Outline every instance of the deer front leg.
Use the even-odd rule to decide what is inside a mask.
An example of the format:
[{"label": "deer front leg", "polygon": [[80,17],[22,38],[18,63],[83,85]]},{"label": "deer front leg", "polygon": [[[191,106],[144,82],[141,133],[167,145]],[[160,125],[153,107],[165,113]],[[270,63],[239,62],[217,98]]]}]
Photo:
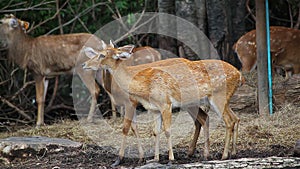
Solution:
[{"label": "deer front leg", "polygon": [[37,118],[36,127],[38,128],[42,125],[44,124],[44,110],[45,98],[46,92],[45,87],[45,78],[46,77],[37,75],[36,77],[35,75],[36,91],[36,100],[38,105],[38,109]]},{"label": "deer front leg", "polygon": [[144,158],[144,152],[141,145],[140,138],[139,134],[138,129],[137,123],[135,110],[134,109],[132,110],[134,113],[133,119],[131,124],[131,128],[135,135],[138,142],[139,159],[139,162],[137,163],[142,163]]},{"label": "deer front leg", "polygon": [[111,165],[111,167],[115,167],[119,165],[123,162],[124,158],[125,150],[126,138],[130,129],[132,120],[128,119],[129,118],[124,118],[123,124],[123,128],[122,131],[123,135],[121,145],[119,152],[119,155],[115,162]]},{"label": "deer front leg", "polygon": [[111,102],[112,115],[112,119],[114,119],[115,120],[117,116],[116,102],[115,101],[113,96],[111,95],[113,94],[108,94],[110,98]]},{"label": "deer front leg", "polygon": [[76,69],[77,73],[89,91],[89,92],[91,95],[91,103],[87,119],[88,122],[93,122],[95,112],[96,108],[97,100],[98,94],[99,96],[100,89],[96,82],[95,81],[95,72],[93,71],[84,71],[81,67],[80,69]]},{"label": "deer front leg", "polygon": [[[137,102],[131,102],[133,103],[128,103],[128,104],[125,108],[125,114],[123,124],[123,131],[122,129],[123,136],[121,145],[118,158],[117,159],[111,166],[113,167],[117,166],[123,162],[124,158],[125,150],[126,138],[131,127],[135,134],[138,138],[139,139],[139,135],[138,133],[137,126],[133,125],[133,128],[132,126],[132,122],[135,121],[135,112],[137,104]],[[138,145],[140,156],[140,158],[143,158],[143,151],[139,140],[138,141]]]}]

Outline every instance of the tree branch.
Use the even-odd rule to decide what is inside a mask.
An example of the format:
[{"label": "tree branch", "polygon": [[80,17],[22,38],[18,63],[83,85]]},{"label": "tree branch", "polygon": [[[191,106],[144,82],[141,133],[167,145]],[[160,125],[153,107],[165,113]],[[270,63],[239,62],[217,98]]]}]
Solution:
[{"label": "tree branch", "polygon": [[[80,17],[84,15],[90,11],[92,9],[98,6],[107,4],[107,2],[102,2],[98,3],[89,7],[77,15],[72,19],[62,25],[63,26],[64,26],[71,24],[74,20],[76,20]],[[57,30],[58,29],[60,28],[58,27],[55,28],[51,30],[47,33],[45,34],[48,35]]]},{"label": "tree branch", "polygon": [[4,103],[8,105],[10,107],[14,109],[19,113],[25,118],[29,120],[31,120],[33,119],[22,110],[17,107],[13,104],[1,96],[0,95],[0,100]]},{"label": "tree branch", "polygon": [[54,3],[56,2],[54,1],[44,1],[36,5],[32,6],[31,6],[27,8],[14,9],[4,10],[5,8],[10,7],[22,5],[28,3],[26,2],[22,2],[14,5],[10,5],[10,2],[7,6],[0,10],[0,13],[10,13],[23,11],[34,10],[52,10],[49,8],[37,8],[40,6],[49,4]]},{"label": "tree branch", "polygon": [[256,17],[255,16],[252,12],[251,8],[249,6],[249,1],[251,0],[247,0],[246,3],[246,8],[249,13],[254,20],[255,21],[256,21]]},{"label": "tree branch", "polygon": [[24,85],[9,99],[12,100],[16,98],[17,95],[18,97],[19,93],[20,93],[28,86],[35,83],[35,81],[31,81],[24,83]]},{"label": "tree branch", "polygon": [[[56,18],[56,17],[62,9],[69,1],[70,0],[68,0],[58,9],[60,10],[57,10],[55,14],[51,17],[47,19],[42,22],[41,22],[35,26],[31,28],[27,31],[28,33],[33,30],[45,23]],[[59,25],[58,27],[59,29],[61,25]]]},{"label": "tree branch", "polygon": [[294,29],[299,29],[300,23],[300,8],[298,8],[298,15],[297,22],[294,27]]},{"label": "tree branch", "polygon": [[154,18],[158,16],[158,14],[155,14],[145,22],[140,24],[140,25],[137,26],[137,25],[140,21],[142,18],[144,14],[144,10],[141,15],[137,21],[136,23],[135,21],[135,23],[128,32],[116,40],[114,42],[116,43],[120,41],[128,36],[132,34],[132,32],[136,31],[136,30],[152,21]]}]

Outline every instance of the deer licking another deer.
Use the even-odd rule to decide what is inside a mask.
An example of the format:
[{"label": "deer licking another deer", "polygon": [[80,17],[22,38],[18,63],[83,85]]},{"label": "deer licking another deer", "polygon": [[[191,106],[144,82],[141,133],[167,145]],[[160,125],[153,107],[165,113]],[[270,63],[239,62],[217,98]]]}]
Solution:
[{"label": "deer licking another deer", "polygon": [[[135,108],[137,103],[141,103],[148,111],[160,113],[155,128],[155,153],[154,160],[159,161],[159,136],[162,126],[168,141],[169,161],[174,161],[171,137],[171,132],[172,108],[177,107],[185,109],[192,109],[199,108],[199,104],[208,102],[218,114],[220,114],[226,126],[225,143],[222,159],[228,159],[230,143],[232,138],[232,154],[236,154],[236,143],[238,135],[238,131],[239,119],[229,107],[229,101],[233,94],[243,81],[243,77],[239,71],[231,65],[225,62],[218,60],[211,60],[191,61],[181,58],[168,59],[146,64],[134,66],[127,66],[124,61],[131,57],[133,46],[129,45],[115,49],[112,43],[103,50],[96,51],[91,48],[84,48],[86,54],[99,57],[98,65],[110,72],[116,82],[123,91],[127,92],[130,101],[131,107]],[[136,127],[135,115],[134,110],[125,111],[125,117],[123,123],[123,139],[120,150],[118,159],[115,164],[117,164],[124,158],[125,143],[126,137],[132,124],[137,138],[139,137]],[[142,156],[143,152],[139,142],[140,159]],[[83,64],[84,69],[88,67],[87,62]],[[193,116],[198,117],[199,113]]]},{"label": "deer licking another deer", "polygon": [[[192,142],[191,142],[189,147],[188,156],[193,155],[196,148],[196,146],[200,132],[202,126],[203,126],[205,139],[204,146],[204,159],[208,159],[209,155],[209,134],[208,125],[209,121],[206,113],[210,110],[205,105],[204,111],[200,108],[196,108],[196,110],[190,107],[189,112],[192,117],[195,123],[195,131]],[[109,71],[100,69],[103,74],[102,78],[105,83],[103,85],[105,89],[108,93],[112,99],[112,107],[113,103],[120,106],[125,106],[125,112],[129,113],[135,111],[135,107],[132,106],[127,92],[123,91],[112,77]],[[133,48],[132,52],[133,52],[130,58],[124,61],[126,65],[138,65],[142,63],[148,63],[145,61],[153,62],[152,59],[157,60],[160,58],[160,54],[154,49],[150,47],[140,47],[136,48]],[[99,57],[95,54],[93,49],[89,49],[86,53],[91,59],[87,61],[83,64],[84,69],[88,69],[99,70]],[[133,122],[133,130],[135,133],[137,126]],[[114,165],[118,165],[120,161],[117,161]],[[146,64],[142,66],[145,68],[149,65]],[[198,111],[198,114],[194,113]],[[137,130],[135,134],[138,134]]]},{"label": "deer licking another deer", "polygon": [[[100,85],[101,84],[110,97],[112,110],[113,119],[117,118],[116,117],[116,106],[120,106],[120,114],[124,115],[124,111],[123,107],[130,101],[128,101],[128,97],[119,87],[115,82],[108,71],[100,69],[97,73],[96,77],[96,81],[97,79]],[[142,47],[135,48],[134,47],[132,56],[130,59],[126,60],[128,66],[129,65],[136,65],[148,63],[156,61],[161,60],[161,54],[156,50],[148,46],[146,46]],[[95,57],[89,60],[89,64],[96,64],[98,63],[98,59],[99,58]]]},{"label": "deer licking another deer", "polygon": [[[81,63],[89,59],[80,53],[81,49],[84,45],[97,48],[101,42],[98,38],[90,34],[84,33],[57,35],[41,36],[34,38],[27,35],[24,31],[29,23],[22,21],[22,22],[13,15],[7,15],[2,19],[0,21],[0,34],[4,36],[7,42],[9,59],[17,64],[23,69],[27,69],[31,71],[34,77],[36,86],[36,99],[38,106],[38,112],[36,125],[38,127],[44,124],[44,105],[47,88],[47,82],[46,78],[72,72],[75,71],[80,77],[88,89],[92,97],[91,104],[88,117],[88,121],[91,121],[94,113],[98,94],[99,94],[99,87],[95,81],[95,75],[93,71],[87,72],[82,70]],[[93,45],[97,43],[97,47]],[[25,23],[26,27],[23,27]]]},{"label": "deer licking another deer", "polygon": [[[286,78],[289,78],[292,74],[296,74],[300,73],[300,56],[299,58],[300,50],[300,30],[290,28],[275,26],[270,26],[270,42],[272,62],[274,69],[280,68],[284,70],[286,74]],[[251,71],[255,69],[257,60],[256,49],[256,30],[252,30],[244,35],[237,41],[233,47],[239,58],[242,64],[242,71],[246,72]]]}]

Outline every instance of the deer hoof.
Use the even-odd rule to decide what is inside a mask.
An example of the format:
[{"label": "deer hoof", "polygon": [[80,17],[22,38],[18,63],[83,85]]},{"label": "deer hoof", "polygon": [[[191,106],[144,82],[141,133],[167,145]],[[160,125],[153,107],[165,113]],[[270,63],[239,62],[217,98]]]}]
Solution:
[{"label": "deer hoof", "polygon": [[111,165],[111,167],[115,167],[121,164],[122,162],[123,164],[123,158],[122,160],[119,156],[116,161]]},{"label": "deer hoof", "polygon": [[188,151],[187,156],[190,157],[192,157],[194,155],[195,149],[191,149],[189,150]]},{"label": "deer hoof", "polygon": [[167,166],[171,166],[173,162],[173,160],[169,160],[169,163],[168,161]]},{"label": "deer hoof", "polygon": [[159,160],[157,159],[151,159],[153,160],[148,160],[146,161],[147,165],[149,163],[158,163]]},{"label": "deer hoof", "polygon": [[42,127],[40,126],[45,126],[45,124],[43,123],[39,124],[36,124],[36,127],[34,128],[39,129]]},{"label": "deer hoof", "polygon": [[142,164],[144,162],[144,158],[140,158],[138,162],[138,164]]}]

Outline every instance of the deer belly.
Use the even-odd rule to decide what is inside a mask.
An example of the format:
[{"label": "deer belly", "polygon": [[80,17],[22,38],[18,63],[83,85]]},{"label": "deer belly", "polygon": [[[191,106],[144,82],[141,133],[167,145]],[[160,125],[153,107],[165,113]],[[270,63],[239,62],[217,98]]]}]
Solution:
[{"label": "deer belly", "polygon": [[191,98],[180,101],[176,100],[175,99],[171,97],[170,99],[172,104],[172,108],[180,108],[178,107],[185,108],[195,106],[208,105],[209,103],[208,98],[206,95],[205,97],[199,98]]}]

